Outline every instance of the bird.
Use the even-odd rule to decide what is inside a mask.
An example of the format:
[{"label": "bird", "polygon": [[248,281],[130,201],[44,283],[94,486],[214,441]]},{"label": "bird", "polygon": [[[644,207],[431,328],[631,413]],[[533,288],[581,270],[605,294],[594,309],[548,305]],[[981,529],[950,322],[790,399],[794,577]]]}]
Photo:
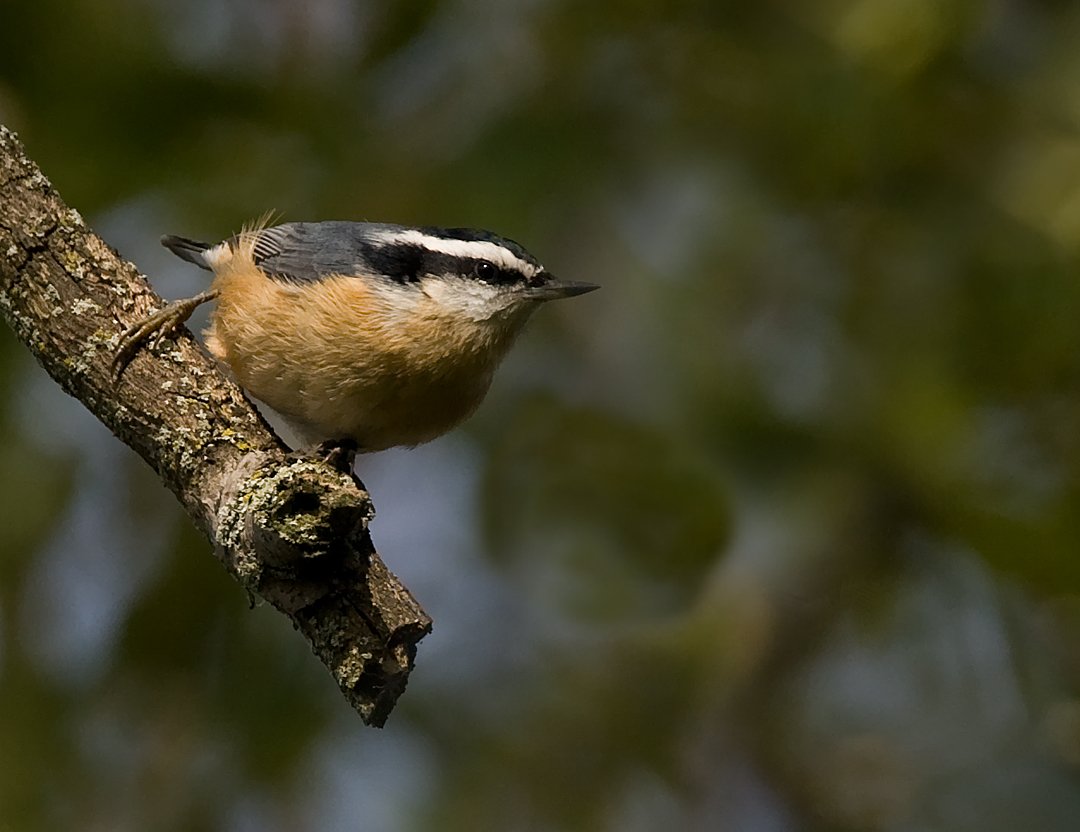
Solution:
[{"label": "bird", "polygon": [[118,342],[114,364],[119,374],[146,340],[164,337],[203,303],[217,301],[205,334],[207,348],[231,373],[243,389],[281,415],[305,445],[342,442],[360,454],[401,446],[414,447],[443,435],[468,418],[483,401],[496,370],[531,315],[548,301],[581,295],[599,288],[595,284],[557,280],[518,243],[489,231],[466,228],[411,227],[387,223],[323,221],[252,227],[215,245],[168,234],[160,242],[175,255],[214,274],[209,290],[173,303],[129,328]]}]

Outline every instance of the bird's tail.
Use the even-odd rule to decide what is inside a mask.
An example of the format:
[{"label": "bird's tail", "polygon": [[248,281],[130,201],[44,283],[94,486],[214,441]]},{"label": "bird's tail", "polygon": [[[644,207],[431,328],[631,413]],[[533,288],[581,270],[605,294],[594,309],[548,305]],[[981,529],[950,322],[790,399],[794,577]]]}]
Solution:
[{"label": "bird's tail", "polygon": [[202,255],[207,250],[212,247],[209,244],[187,238],[165,234],[161,239],[161,244],[177,256],[206,270],[210,270],[211,266]]}]

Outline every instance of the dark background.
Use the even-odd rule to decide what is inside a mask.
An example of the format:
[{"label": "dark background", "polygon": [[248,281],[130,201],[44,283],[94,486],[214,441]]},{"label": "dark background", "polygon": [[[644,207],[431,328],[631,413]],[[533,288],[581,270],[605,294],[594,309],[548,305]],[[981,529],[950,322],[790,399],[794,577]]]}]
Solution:
[{"label": "dark background", "polygon": [[5,327],[0,345],[0,828],[16,830],[370,830],[525,831],[1078,830],[1080,811],[1080,4],[1044,0],[768,0],[761,2],[493,0],[40,0],[0,3],[0,113],[63,196],[170,299],[197,293],[206,277],[157,246],[162,232],[218,241],[272,208],[285,220],[353,219],[489,228],[520,241],[560,278],[602,283],[602,291],[542,309],[501,371],[486,404],[466,426],[427,447],[361,458],[357,469],[375,496],[375,545],[436,620],[407,691],[383,732],[364,728],[300,637],[266,606],[253,609],[148,469],[45,377]]}]

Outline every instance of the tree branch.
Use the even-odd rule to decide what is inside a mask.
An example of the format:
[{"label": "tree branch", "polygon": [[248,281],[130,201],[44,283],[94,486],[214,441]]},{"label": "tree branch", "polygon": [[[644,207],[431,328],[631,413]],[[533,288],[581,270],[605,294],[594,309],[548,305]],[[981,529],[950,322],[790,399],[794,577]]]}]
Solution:
[{"label": "tree branch", "polygon": [[0,124],[0,312],[45,370],[154,468],[210,542],[227,570],[249,591],[262,597],[289,617],[333,675],[345,696],[367,724],[381,727],[406,683],[418,641],[431,630],[431,620],[375,554],[367,528],[374,509],[360,482],[320,460],[291,456],[237,387],[222,374],[185,329],[153,349],[141,349],[118,380],[110,369],[116,343],[128,326],[163,305],[134,267],[88,229],[79,214],[67,207],[9,130]]}]

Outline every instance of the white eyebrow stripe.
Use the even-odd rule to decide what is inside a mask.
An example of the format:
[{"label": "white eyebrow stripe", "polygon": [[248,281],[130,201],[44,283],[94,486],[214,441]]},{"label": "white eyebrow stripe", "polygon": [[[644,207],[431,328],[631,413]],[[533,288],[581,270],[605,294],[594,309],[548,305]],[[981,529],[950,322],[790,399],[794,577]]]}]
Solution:
[{"label": "white eyebrow stripe", "polygon": [[541,270],[536,265],[520,258],[501,245],[487,240],[460,240],[438,237],[426,234],[416,229],[407,229],[402,231],[395,231],[377,235],[379,240],[388,243],[405,243],[418,245],[431,250],[458,257],[487,260],[501,267],[516,271],[528,277],[533,277]]}]

